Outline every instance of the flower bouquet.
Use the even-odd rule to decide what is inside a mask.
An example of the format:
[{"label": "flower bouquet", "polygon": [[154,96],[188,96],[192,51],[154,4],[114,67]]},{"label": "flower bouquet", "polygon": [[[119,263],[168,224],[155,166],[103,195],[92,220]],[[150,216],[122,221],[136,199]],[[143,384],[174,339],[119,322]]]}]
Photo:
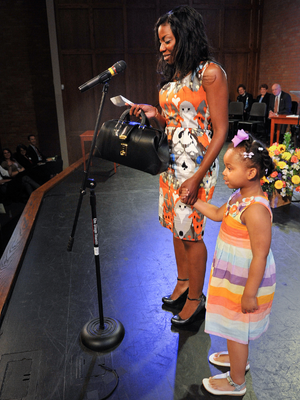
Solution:
[{"label": "flower bouquet", "polygon": [[284,136],[284,140],[282,144],[275,143],[268,148],[269,154],[272,158],[275,165],[275,170],[271,175],[262,178],[261,182],[263,191],[267,194],[270,201],[272,197],[280,195],[285,202],[290,202],[294,190],[300,193],[300,148],[294,149],[291,143],[291,133],[287,132]]}]

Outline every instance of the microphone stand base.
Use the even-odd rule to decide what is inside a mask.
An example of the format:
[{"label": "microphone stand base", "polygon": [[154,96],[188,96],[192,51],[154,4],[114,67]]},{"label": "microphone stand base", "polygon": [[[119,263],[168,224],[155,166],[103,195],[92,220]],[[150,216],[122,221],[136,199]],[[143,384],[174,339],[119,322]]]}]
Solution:
[{"label": "microphone stand base", "polygon": [[86,323],[81,332],[80,336],[82,344],[89,349],[97,352],[106,351],[114,348],[120,344],[124,337],[125,333],[124,327],[121,322],[115,319],[108,317],[104,318],[104,329],[100,329],[100,322],[99,318],[94,319]]}]

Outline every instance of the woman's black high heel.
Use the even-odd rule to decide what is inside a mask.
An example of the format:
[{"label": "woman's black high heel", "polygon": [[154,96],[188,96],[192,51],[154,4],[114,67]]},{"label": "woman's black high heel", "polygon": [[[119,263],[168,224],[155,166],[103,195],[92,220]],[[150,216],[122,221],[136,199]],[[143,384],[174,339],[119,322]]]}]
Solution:
[{"label": "woman's black high heel", "polygon": [[197,316],[205,307],[206,298],[204,294],[202,294],[200,298],[196,299],[192,299],[187,296],[187,299],[191,301],[200,301],[200,302],[197,308],[193,314],[188,318],[187,319],[183,319],[178,315],[173,316],[171,319],[172,324],[177,327],[180,327],[185,326],[190,324],[195,320]]},{"label": "woman's black high heel", "polygon": [[[162,301],[166,306],[171,307],[175,307],[185,302],[188,294],[188,289],[189,291],[188,287],[184,293],[183,293],[176,299],[175,300],[171,299],[171,295],[165,296],[162,299]],[[190,280],[188,278],[186,279],[177,278],[178,281],[186,281]]]}]

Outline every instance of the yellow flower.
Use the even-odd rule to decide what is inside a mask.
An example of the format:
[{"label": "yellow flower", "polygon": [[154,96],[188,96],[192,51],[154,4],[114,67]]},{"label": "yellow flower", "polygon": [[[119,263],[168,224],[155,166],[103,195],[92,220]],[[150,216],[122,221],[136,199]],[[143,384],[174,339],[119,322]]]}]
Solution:
[{"label": "yellow flower", "polygon": [[287,161],[289,161],[290,160],[292,156],[291,153],[287,152],[284,152],[281,157],[283,157],[281,158]]},{"label": "yellow flower", "polygon": [[299,160],[300,158],[300,149],[296,149],[295,153],[294,153]]},{"label": "yellow flower", "polygon": [[269,150],[270,153],[270,151],[273,152],[276,150],[277,146],[275,145],[271,145],[273,146],[270,146],[268,150]]},{"label": "yellow flower", "polygon": [[287,165],[284,161],[279,161],[277,164],[277,165],[280,169],[284,169]]},{"label": "yellow flower", "polygon": [[278,146],[278,150],[282,153],[284,153],[286,149],[286,146],[283,144],[281,144]]},{"label": "yellow flower", "polygon": [[276,189],[282,189],[283,186],[283,182],[280,180],[279,180],[275,182],[275,185],[274,185]]},{"label": "yellow flower", "polygon": [[265,176],[261,178],[262,183],[268,183],[269,182],[266,178]]},{"label": "yellow flower", "polygon": [[298,175],[294,175],[291,179],[292,183],[295,184],[299,184],[300,182],[300,177]]}]

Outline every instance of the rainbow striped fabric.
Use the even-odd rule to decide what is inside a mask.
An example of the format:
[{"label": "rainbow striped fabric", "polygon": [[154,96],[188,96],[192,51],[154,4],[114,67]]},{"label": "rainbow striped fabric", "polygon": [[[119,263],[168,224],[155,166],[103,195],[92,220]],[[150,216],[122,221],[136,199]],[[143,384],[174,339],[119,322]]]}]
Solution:
[{"label": "rainbow striped fabric", "polygon": [[233,201],[239,194],[238,190],[228,200],[220,230],[213,259],[208,292],[206,310],[205,332],[247,345],[249,340],[254,340],[267,330],[269,323],[269,318],[276,285],[276,270],[273,255],[271,249],[268,255],[264,275],[257,294],[259,309],[253,313],[242,314],[241,309],[241,299],[247,279],[252,256],[249,235],[246,227],[241,221],[240,217],[247,207],[255,203],[263,204],[269,211],[272,219],[272,213],[267,199],[263,197],[254,197],[243,199],[241,203]]}]

